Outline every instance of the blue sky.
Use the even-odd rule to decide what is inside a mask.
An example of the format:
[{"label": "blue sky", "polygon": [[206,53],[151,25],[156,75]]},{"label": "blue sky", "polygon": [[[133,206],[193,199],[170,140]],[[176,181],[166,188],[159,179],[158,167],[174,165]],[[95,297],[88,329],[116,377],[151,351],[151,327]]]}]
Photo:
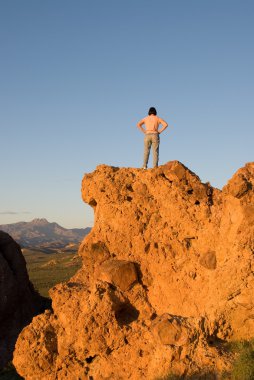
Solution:
[{"label": "blue sky", "polygon": [[97,165],[103,163],[114,166],[137,167],[142,166],[143,136],[136,127],[136,122],[146,116],[149,106],[156,106],[159,116],[168,121],[169,127],[161,137],[160,164],[175,160],[181,161],[205,181],[210,181],[212,185],[221,188],[237,169],[253,159],[254,117],[254,22],[254,2],[247,0],[156,0],[92,0],[9,0],[0,2],[0,133],[1,139],[0,160],[0,224],[43,217],[67,227],[85,227],[94,221],[91,209],[83,204],[80,194],[81,181],[84,174],[93,171]]}]

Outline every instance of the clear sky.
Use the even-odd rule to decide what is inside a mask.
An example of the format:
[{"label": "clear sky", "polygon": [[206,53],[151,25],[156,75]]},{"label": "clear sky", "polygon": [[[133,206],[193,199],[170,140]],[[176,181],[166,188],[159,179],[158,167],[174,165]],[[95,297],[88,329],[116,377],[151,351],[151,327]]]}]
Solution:
[{"label": "clear sky", "polygon": [[114,166],[137,167],[142,166],[143,136],[136,126],[137,121],[146,116],[149,106],[156,106],[159,115],[169,123],[169,127],[161,137],[160,163],[178,159],[201,177],[202,181],[210,181],[212,185],[221,188],[237,169],[253,159],[254,121],[254,2],[250,0],[72,0],[0,0],[0,220],[0,224],[31,220],[43,217],[67,227],[85,227],[92,224],[93,216],[89,206],[83,204],[80,194],[81,181],[84,174],[93,171],[97,165],[103,163]]}]

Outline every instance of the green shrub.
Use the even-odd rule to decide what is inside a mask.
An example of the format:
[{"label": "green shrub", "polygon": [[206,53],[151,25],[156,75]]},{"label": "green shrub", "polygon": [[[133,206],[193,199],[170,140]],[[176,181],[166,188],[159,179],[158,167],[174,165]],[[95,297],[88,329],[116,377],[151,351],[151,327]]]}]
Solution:
[{"label": "green shrub", "polygon": [[250,340],[252,341],[244,341],[237,343],[233,349],[236,353],[236,359],[233,364],[231,376],[232,380],[253,380],[254,378],[254,340]]}]

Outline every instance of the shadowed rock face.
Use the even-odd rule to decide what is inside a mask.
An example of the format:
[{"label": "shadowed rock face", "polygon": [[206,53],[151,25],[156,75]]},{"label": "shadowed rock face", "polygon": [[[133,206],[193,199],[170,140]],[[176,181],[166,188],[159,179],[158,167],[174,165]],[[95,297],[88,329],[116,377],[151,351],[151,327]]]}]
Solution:
[{"label": "shadowed rock face", "polygon": [[0,368],[5,366],[7,362],[11,360],[14,347],[18,335],[24,326],[31,322],[32,318],[38,310],[40,303],[40,298],[34,290],[32,285],[29,281],[25,261],[19,246],[7,233],[0,231]]},{"label": "shadowed rock face", "polygon": [[79,252],[83,260],[83,268],[67,283],[58,285],[51,290],[53,313],[46,313],[35,318],[30,326],[23,330],[17,342],[14,361],[19,373],[29,380],[38,378],[51,379],[154,379],[171,371],[181,375],[205,371],[220,372],[230,364],[230,360],[217,351],[216,346],[218,342],[242,338],[247,339],[254,336],[253,270],[254,234],[254,163],[250,163],[238,171],[221,191],[201,182],[197,176],[176,160],[153,170],[118,168],[101,165],[93,173],[85,175],[82,185],[83,200],[95,209],[95,226],[82,243]]}]

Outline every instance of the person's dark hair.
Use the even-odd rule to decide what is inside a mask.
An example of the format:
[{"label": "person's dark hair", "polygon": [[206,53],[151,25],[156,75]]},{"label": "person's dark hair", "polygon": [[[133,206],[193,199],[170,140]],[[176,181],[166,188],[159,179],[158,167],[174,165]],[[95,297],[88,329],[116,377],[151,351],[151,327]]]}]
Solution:
[{"label": "person's dark hair", "polygon": [[154,107],[150,107],[149,112],[148,110],[148,115],[154,114],[152,115],[157,115],[157,112],[155,108]]}]

